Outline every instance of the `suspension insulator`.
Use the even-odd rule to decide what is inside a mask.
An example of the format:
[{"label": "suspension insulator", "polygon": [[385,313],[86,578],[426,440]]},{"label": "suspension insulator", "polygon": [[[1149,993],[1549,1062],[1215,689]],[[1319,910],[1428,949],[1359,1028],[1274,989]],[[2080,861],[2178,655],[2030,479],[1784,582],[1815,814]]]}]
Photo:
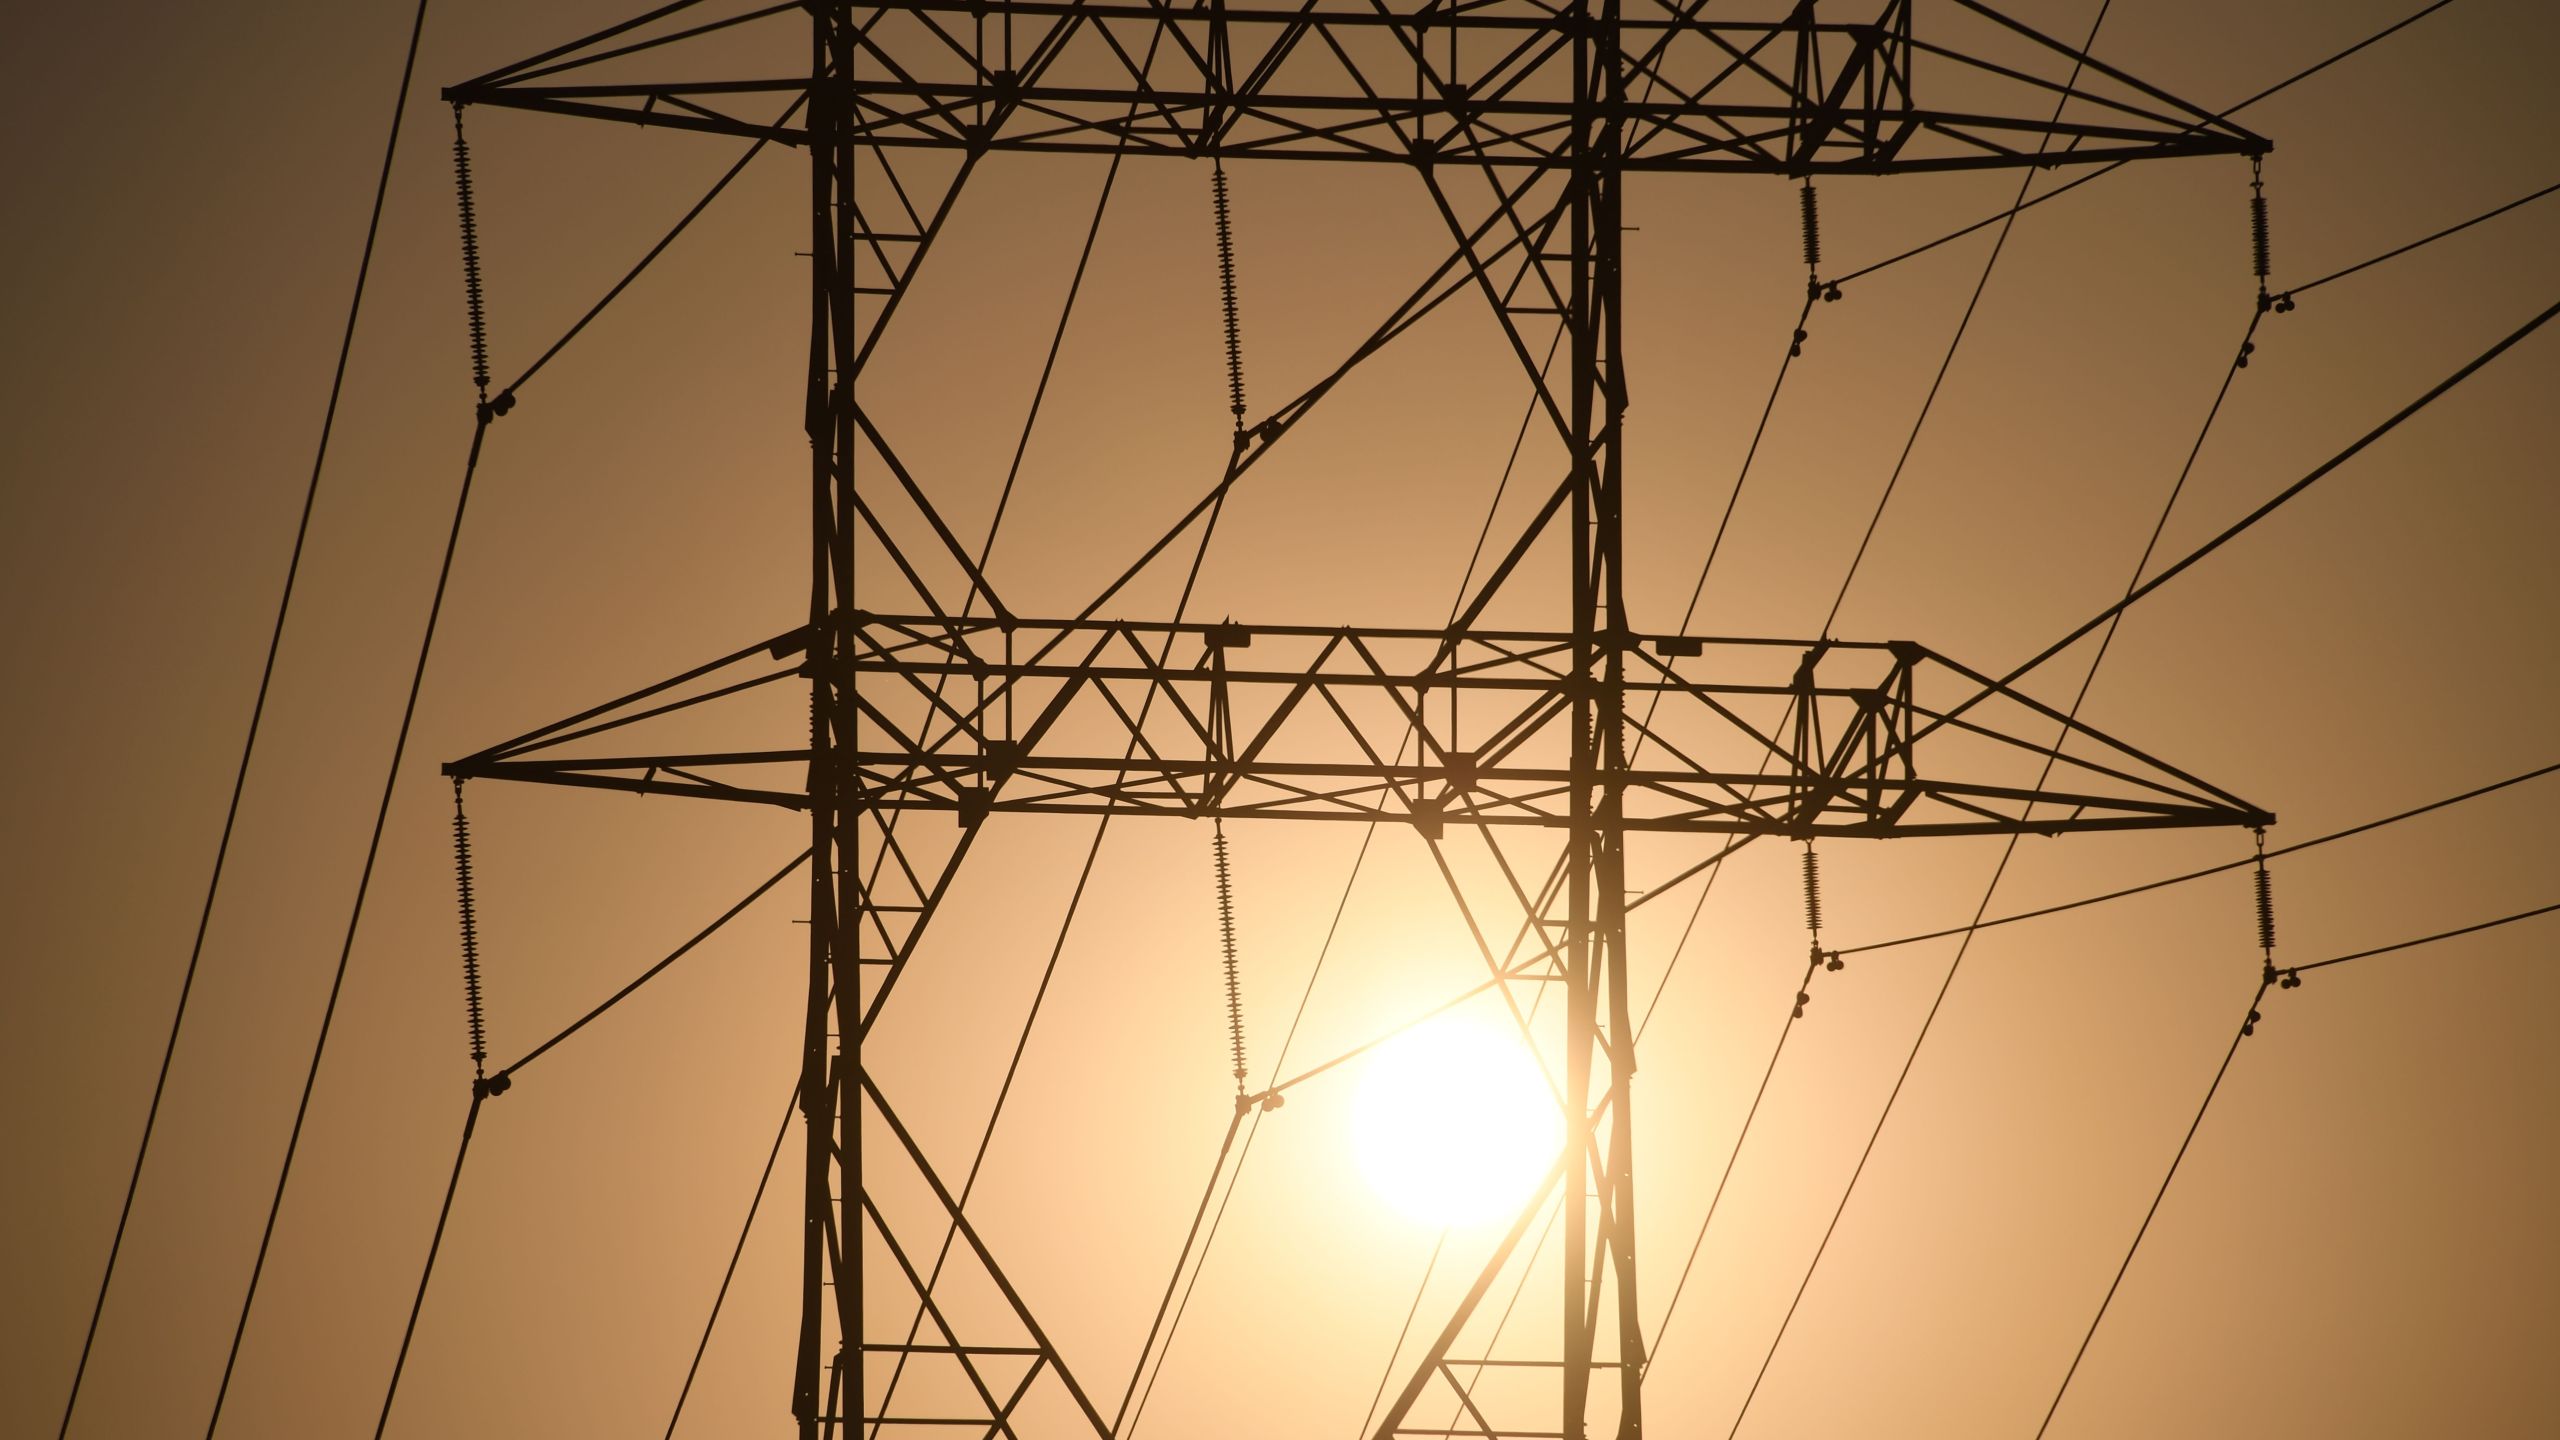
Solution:
[{"label": "suspension insulator", "polygon": [[2275,924],[2273,908],[2271,877],[2261,855],[2255,875],[2255,892],[2259,941],[2263,952],[2271,957],[2275,942]]},{"label": "suspension insulator", "polygon": [[482,401],[486,402],[489,379],[484,298],[476,226],[476,218],[468,149],[463,130],[463,106],[454,105],[454,155],[461,243],[472,356],[473,381]]},{"label": "suspension insulator", "polygon": [[2250,202],[2253,270],[2257,283],[2259,309],[2262,313],[2274,307],[2268,292],[2267,282],[2271,269],[2271,247],[2269,214],[2263,187],[2261,158],[2253,156],[2251,160],[2251,198]]},{"label": "suspension insulator", "polygon": [[468,824],[462,801],[463,782],[457,777],[453,784],[455,803],[453,824],[461,950],[470,1050],[476,1081],[485,1079],[486,1044],[484,1007],[477,941],[474,883]]},{"label": "suspension insulator", "polygon": [[1802,857],[1807,921],[1809,931],[1818,939],[1822,926],[1818,863],[1818,856],[1809,842]]},{"label": "suspension insulator", "polygon": [[1244,1098],[1247,1070],[1229,850],[1221,822],[1213,819],[1213,851],[1222,945],[1225,992],[1234,1076],[1238,1098]]},{"label": "suspension insulator", "polygon": [[1802,225],[1804,258],[1809,272],[1818,272],[1821,255],[1817,193],[1814,186],[1809,182],[1802,186],[1799,193]]},{"label": "suspension insulator", "polygon": [[1227,181],[1221,163],[1213,159],[1212,184],[1231,409],[1237,435],[1242,435],[1246,406],[1241,354],[1240,329],[1231,212]]}]

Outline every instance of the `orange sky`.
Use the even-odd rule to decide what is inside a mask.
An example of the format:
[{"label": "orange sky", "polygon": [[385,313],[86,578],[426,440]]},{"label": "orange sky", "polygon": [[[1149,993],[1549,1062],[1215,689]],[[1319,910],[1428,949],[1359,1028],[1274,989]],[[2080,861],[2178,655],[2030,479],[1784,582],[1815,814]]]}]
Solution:
[{"label": "orange sky", "polygon": [[[0,1433],[50,1433],[76,1353],[157,1064],[264,644],[364,221],[408,7],[269,3],[138,16],[59,6],[18,22],[4,124],[15,217],[0,602],[14,616]],[[492,433],[379,872],[223,1433],[362,1433],[379,1402],[467,1093],[443,782],[435,766],[791,623],[805,602],[805,173],[775,154],[755,167]],[[2269,995],[2051,1432],[2114,1435],[2537,1435],[2560,1429],[2559,920],[2319,972]],[[82,1437],[183,1435],[202,1425],[326,988],[471,422],[441,86],[620,17],[610,3],[435,8],[268,729],[83,1401]],[[1760,1436],[2032,1434],[2254,988],[2259,971],[2239,874],[1986,933],[1973,945],[1744,1432]],[[2274,811],[2284,845],[2558,760],[2560,340],[2539,336],[2128,617],[2083,718]],[[790,886],[491,1103],[391,1432],[410,1436],[658,1433],[794,1075],[805,934]],[[1996,674],[2117,597],[2248,318],[2247,166],[2237,159],[2130,167],[2021,218],[1851,589],[1837,633],[1916,641]],[[1043,1012],[972,1213],[1089,1388],[1116,1400],[1230,1105],[1205,831],[1173,823],[1115,825]],[[1237,496],[1192,613],[1310,624],[1438,624],[1519,424],[1525,389],[1481,315],[1432,321],[1330,401]],[[1124,174],[1002,539],[994,574],[1020,611],[1073,610],[1215,477],[1228,449],[1206,167],[1134,163]],[[1161,1439],[1351,1434],[1389,1355],[1435,1239],[1353,1175],[1346,1077],[1269,1116],[1144,1417]],[[2543,6],[2466,0],[2250,112],[2269,160],[2279,288],[2352,263],[2550,183],[2560,23]],[[1629,183],[1629,601],[1643,626],[1675,623],[1802,292],[1794,196],[1777,180],[1648,176]],[[1657,1435],[1720,1433],[1750,1383],[1953,955],[1951,940],[1854,959],[1826,977],[1785,1056],[1646,1388]],[[472,793],[495,1052],[512,1057],[594,1003],[763,878],[806,834],[782,815],[480,784]],[[2306,296],[2268,319],[2162,547],[2182,554],[2554,299],[2559,198]],[[1817,630],[1990,248],[1987,232],[1852,285],[1816,310],[1694,627],[1727,635]],[[1101,162],[989,161],[934,257],[864,403],[894,417],[956,526],[985,527],[1097,185]],[[1639,1181],[1647,1323],[1655,1323],[1802,969],[1794,858],[1779,846],[1731,865],[1683,943],[1686,899],[1635,925],[1637,993],[1679,955],[1646,1037]],[[729,141],[496,112],[472,116],[496,365],[508,374],[573,320],[735,156]],[[1075,879],[1088,824],[999,820],[982,842],[873,1062],[926,1144],[962,1169]],[[1234,167],[1246,338],[1256,411],[1319,376],[1446,249],[1411,177],[1388,167]],[[2550,881],[2554,779],[2277,863],[2281,957],[2299,964],[2560,900]],[[1426,851],[1382,830],[1289,1049],[1290,1071],[1471,983],[1481,973]],[[2226,104],[2412,8],[2405,0],[2234,7],[2122,0],[2095,52],[2174,94]],[[1248,1028],[1257,1075],[1273,1063],[1360,845],[1359,826],[1235,825]],[[797,1300],[789,1170],[757,1226],[681,1432],[783,1434]],[[1824,847],[1827,939],[1845,945],[1964,923],[2000,854],[1996,841]],[[1828,182],[1821,188],[1833,270],[1858,267],[2006,204],[2004,173]],[[2021,847],[1995,914],[2234,859],[2234,833],[2074,836]],[[1418,1313],[1445,1313],[1490,1231],[1450,1240]],[[1634,860],[1646,882],[1703,854],[1703,839],[1658,841]],[[2092,5],[2017,2],[2025,20],[2078,36]],[[2086,652],[2029,687],[2067,706]],[[1167,608],[1173,580],[1142,587],[1135,614]]]}]

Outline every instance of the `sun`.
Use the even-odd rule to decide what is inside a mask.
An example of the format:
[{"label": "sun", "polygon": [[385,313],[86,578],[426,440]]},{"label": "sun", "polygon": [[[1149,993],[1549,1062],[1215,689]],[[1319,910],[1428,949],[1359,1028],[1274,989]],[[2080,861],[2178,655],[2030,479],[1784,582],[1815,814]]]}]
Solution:
[{"label": "sun", "polygon": [[1449,1014],[1400,1035],[1374,1052],[1362,1073],[1353,1106],[1352,1143],[1361,1173],[1383,1200],[1411,1218],[1436,1225],[1461,1226],[1516,1214],[1541,1184],[1563,1140],[1562,1116],[1532,1053],[1514,1028]]}]

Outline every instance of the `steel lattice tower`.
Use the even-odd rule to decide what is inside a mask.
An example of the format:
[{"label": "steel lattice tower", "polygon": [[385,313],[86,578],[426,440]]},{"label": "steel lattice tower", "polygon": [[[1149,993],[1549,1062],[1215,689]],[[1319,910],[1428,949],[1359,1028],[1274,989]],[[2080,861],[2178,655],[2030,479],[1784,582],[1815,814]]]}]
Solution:
[{"label": "steel lattice tower", "polygon": [[[806,1118],[801,1312],[793,1409],[806,1436],[880,1422],[864,1361],[946,1365],[975,1400],[903,1420],[1010,1434],[1027,1395],[1048,1388],[1091,1434],[1113,1429],[864,1065],[864,1042],[989,817],[1021,812],[1392,822],[1438,847],[1452,830],[1521,826],[1560,832],[1562,856],[1521,917],[1529,943],[1495,978],[1563,986],[1566,1142],[1560,1161],[1403,1383],[1374,1433],[1636,1437],[1641,1430],[1627,925],[1630,835],[1877,837],[2266,824],[2268,814],[1914,643],[1703,639],[1645,631],[1624,606],[1621,194],[1632,172],[1856,175],[2264,153],[2266,141],[1965,0],[1939,12],[1976,30],[1998,56],[1960,53],[1915,24],[1913,0],[1865,0],[1858,23],[1818,18],[1811,0],[1764,21],[1705,20],[1703,0],[1386,0],[1301,6],[1128,0],[815,0],[700,24],[672,6],[447,89],[448,100],[715,133],[800,147],[809,155],[810,593],[806,622],[694,670],[449,764],[447,772],[804,809],[813,853],[801,1109]],[[1081,614],[1038,619],[1010,611],[861,397],[861,375],[980,158],[996,152],[1384,164],[1410,170],[1448,227],[1452,254],[1331,378],[1240,428],[1221,482]],[[1210,514],[1345,374],[1438,304],[1471,291],[1493,312],[1569,459],[1543,504],[1446,628],[1390,629],[1117,617],[1124,582]],[[1478,1401],[1451,1360],[1536,1214],[1561,1193],[1560,1349],[1519,1364],[1554,1381],[1533,1400]],[[876,1206],[870,1182],[893,1172],[924,1187],[1009,1314],[990,1326],[942,1313],[917,1243]],[[806,681],[807,740],[675,753],[623,738],[760,684]],[[807,25],[805,70],[667,81],[632,76],[681,61],[700,36]],[[1481,622],[1494,595],[1526,585],[1533,544],[1560,531],[1571,562],[1557,629],[1495,630]],[[2056,753],[2052,783],[2032,790],[1965,776]],[[2012,108],[1930,108],[1918,96],[1947,76]],[[876,1324],[865,1298],[894,1292],[922,1316],[902,1333]],[[1418,1404],[1460,1406],[1466,1430],[1413,1429]],[[1564,335],[1562,374],[1548,375],[1532,338]]]}]

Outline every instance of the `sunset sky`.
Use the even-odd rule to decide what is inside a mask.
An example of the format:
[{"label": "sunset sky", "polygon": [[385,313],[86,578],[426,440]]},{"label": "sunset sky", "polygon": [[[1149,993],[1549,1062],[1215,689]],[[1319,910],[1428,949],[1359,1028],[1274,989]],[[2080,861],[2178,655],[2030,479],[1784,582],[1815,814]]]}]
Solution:
[{"label": "sunset sky", "polygon": [[[19,18],[4,123],[13,216],[0,601],[11,617],[0,1434],[53,1434],[75,1366],[171,1019],[311,464],[411,9],[370,5],[58,6]],[[221,1433],[370,1434],[471,1091],[441,764],[806,619],[805,156],[758,161],[491,429],[338,1014]],[[2110,1437],[2560,1434],[2560,914],[2316,972],[2265,996],[2049,1433]],[[1819,633],[1907,441],[1908,457],[1830,630],[1847,640],[1912,640],[2000,675],[2122,595],[2252,315],[2248,165],[2203,157],[2125,167],[2018,218],[1965,321],[1996,226],[1851,282],[1813,310],[1688,632],[1809,639]],[[317,511],[202,966],[72,1434],[191,1435],[213,1396],[323,1008],[468,445],[473,413],[443,87],[625,17],[631,0],[438,0],[427,25]],[[2034,1435],[2257,988],[2261,956],[2244,871],[1982,932],[1968,949],[1740,1432],[1779,1437]],[[2540,333],[2129,613],[2080,718],[2275,814],[2272,849],[2560,762],[2560,335]],[[978,842],[867,1057],[954,1177],[966,1172],[1033,994],[1056,964],[968,1213],[1107,1415],[1139,1352],[1226,1132],[1234,1087],[1206,824],[1115,821],[1084,884],[1090,819],[998,816]],[[805,886],[772,892],[604,1020],[531,1068],[480,1122],[389,1434],[654,1436],[663,1430],[796,1076],[806,977]],[[1796,847],[1737,855],[1700,906],[1695,882],[1631,924],[1639,997],[1658,992],[1637,1084],[1644,1391],[1654,1437],[1721,1435],[1756,1378],[1959,943],[1952,937],[1850,956],[1792,1030],[1712,1226],[1687,1262],[1804,969]],[[1442,1234],[1429,1182],[1395,1178],[1397,1109],[1433,1100],[1429,1075],[1489,1056],[1450,1134],[1530,1139],[1552,1121],[1497,1003],[1458,1013],[1476,1027],[1371,1066],[1365,1056],[1291,1090],[1253,1139],[1134,1434],[1351,1437],[1382,1384],[1391,1394],[1511,1218],[1470,1214]],[[1447,307],[1355,374],[1235,493],[1187,612],[1267,624],[1440,626],[1491,514],[1498,545],[1554,486],[1561,449],[1528,431],[1527,386],[1471,300]],[[1125,165],[989,571],[1015,610],[1074,614],[1218,477],[1231,447],[1205,163]],[[2558,181],[2560,13],[2527,0],[2462,0],[2236,117],[2275,149],[2264,164],[2278,290],[2363,261]],[[1797,196],[1779,177],[1646,175],[1626,185],[1628,606],[1640,630],[1678,630],[1803,301]],[[469,790],[493,1060],[513,1060],[691,936],[808,843],[802,817],[753,807],[477,782]],[[2257,331],[2159,544],[2185,555],[2560,297],[2560,194],[2303,295]],[[987,533],[1107,162],[1045,155],[984,162],[864,383],[901,448],[972,545]],[[1252,1085],[1315,1068],[1476,984],[1484,970],[1429,850],[1403,826],[1228,824]],[[513,375],[605,290],[738,157],[736,140],[476,108],[469,117],[494,369]],[[1448,252],[1446,232],[1401,168],[1238,163],[1229,167],[1251,413],[1301,392]],[[2277,859],[2278,965],[2302,965],[2560,902],[2560,775]],[[2217,109],[2419,8],[2418,0],[2116,0],[2093,54],[2186,100]],[[786,1435],[797,1321],[798,1132],[785,1144],[679,1435]],[[1859,945],[1961,926],[1975,916],[2003,843],[1989,837],[1825,842],[1826,945]],[[1845,274],[1999,210],[2016,172],[1824,179],[1825,274]],[[2031,838],[1988,908],[1994,916],[2241,859],[2244,832],[2208,830]],[[1704,834],[1630,844],[1630,885],[1675,876],[1717,844]],[[1503,623],[1565,622],[1555,558],[1506,594]],[[1553,1345],[1551,1248],[1529,1266],[1521,1343]],[[2098,0],[2014,0],[2001,8],[2075,42]],[[1104,612],[1163,619],[1184,573],[1162,564]],[[2067,708],[2093,646],[2023,682]]]}]

